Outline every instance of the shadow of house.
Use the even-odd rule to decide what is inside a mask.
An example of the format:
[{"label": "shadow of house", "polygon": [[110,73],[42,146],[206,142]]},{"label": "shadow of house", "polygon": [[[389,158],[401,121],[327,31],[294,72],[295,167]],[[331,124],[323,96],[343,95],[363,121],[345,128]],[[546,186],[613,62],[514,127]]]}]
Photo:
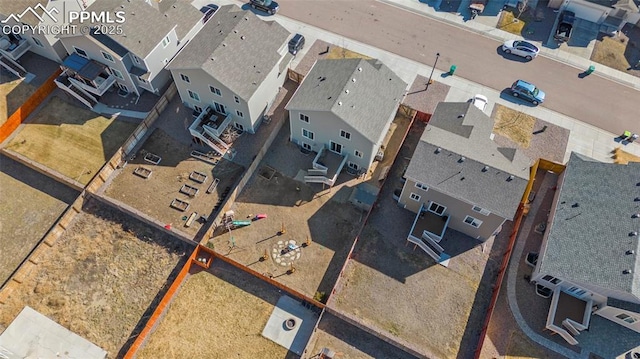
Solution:
[{"label": "shadow of house", "polygon": [[588,47],[592,41],[598,37],[599,29],[600,26],[597,24],[577,17],[574,23],[571,36],[567,43],[568,46],[577,47]]},{"label": "shadow of house", "polygon": [[636,70],[637,75],[635,76],[640,76],[640,27],[627,24],[622,30],[628,39],[626,48],[625,46],[624,57],[630,65],[632,70]]}]

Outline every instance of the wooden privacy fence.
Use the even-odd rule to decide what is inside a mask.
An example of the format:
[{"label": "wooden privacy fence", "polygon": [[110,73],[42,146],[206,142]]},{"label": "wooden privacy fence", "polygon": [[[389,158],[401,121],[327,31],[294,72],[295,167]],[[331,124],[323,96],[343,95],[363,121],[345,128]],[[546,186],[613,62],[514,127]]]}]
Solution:
[{"label": "wooden privacy fence", "polygon": [[59,69],[44,82],[14,113],[9,116],[7,120],[0,128],[0,143],[7,139],[33,111],[34,109],[38,107],[47,96],[57,87],[54,81],[61,73],[61,69]]},{"label": "wooden privacy fence", "polygon": [[480,355],[491,319],[504,278],[511,256],[523,217],[528,213],[528,208],[529,196],[532,190],[536,175],[538,170],[544,170],[559,174],[565,170],[566,166],[545,159],[539,158],[530,169],[530,178],[515,216],[513,229],[510,235],[508,245],[503,257],[503,259],[497,275],[496,283],[493,288],[492,296],[475,352],[474,358],[478,359]]},{"label": "wooden privacy fence", "polygon": [[289,68],[287,71],[287,75],[289,79],[299,84],[301,83],[305,76]]}]

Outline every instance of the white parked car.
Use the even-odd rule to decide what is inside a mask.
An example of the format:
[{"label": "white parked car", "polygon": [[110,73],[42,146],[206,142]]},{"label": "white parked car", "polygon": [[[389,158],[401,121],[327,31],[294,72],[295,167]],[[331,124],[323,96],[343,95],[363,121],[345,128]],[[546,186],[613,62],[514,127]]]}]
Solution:
[{"label": "white parked car", "polygon": [[539,55],[540,49],[535,45],[531,43],[526,41],[516,40],[507,40],[502,46],[502,50],[507,54],[513,54],[522,57],[526,58],[527,60],[531,60]]},{"label": "white parked car", "polygon": [[486,96],[480,94],[476,94],[472,100],[472,104],[480,110],[484,112],[487,106],[488,102],[488,100]]}]

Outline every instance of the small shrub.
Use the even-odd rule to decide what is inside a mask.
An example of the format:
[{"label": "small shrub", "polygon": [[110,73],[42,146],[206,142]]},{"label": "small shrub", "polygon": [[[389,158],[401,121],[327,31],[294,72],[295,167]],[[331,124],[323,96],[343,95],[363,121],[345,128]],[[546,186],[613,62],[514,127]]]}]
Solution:
[{"label": "small shrub", "polygon": [[322,303],[326,303],[327,297],[327,296],[325,292],[317,291],[314,296],[313,299],[317,301]]}]

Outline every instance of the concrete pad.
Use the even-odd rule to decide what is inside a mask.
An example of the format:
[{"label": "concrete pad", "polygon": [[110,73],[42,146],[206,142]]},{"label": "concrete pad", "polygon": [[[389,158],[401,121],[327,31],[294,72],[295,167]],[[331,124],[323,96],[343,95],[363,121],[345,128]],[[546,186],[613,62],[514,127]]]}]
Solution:
[{"label": "concrete pad", "polygon": [[[299,301],[295,300],[288,296],[282,296],[278,301],[261,335],[273,341],[278,344],[301,356],[317,322],[317,318],[314,312],[303,307]],[[290,318],[294,319],[296,323],[294,328],[289,330],[285,326],[285,321]]]},{"label": "concrete pad", "polygon": [[56,358],[60,357],[69,358],[102,359],[107,358],[107,352],[89,341],[70,331],[30,307],[26,306],[0,336],[1,357],[6,358]]}]

